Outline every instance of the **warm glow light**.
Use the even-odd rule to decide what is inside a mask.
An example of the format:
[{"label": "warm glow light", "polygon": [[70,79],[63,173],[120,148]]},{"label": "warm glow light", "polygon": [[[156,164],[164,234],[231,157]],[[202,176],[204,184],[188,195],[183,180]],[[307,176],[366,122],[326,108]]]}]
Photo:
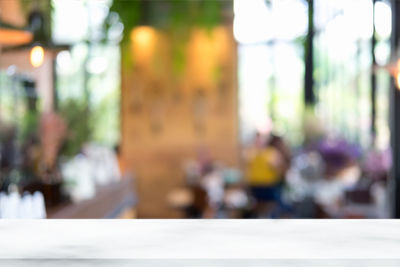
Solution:
[{"label": "warm glow light", "polygon": [[146,26],[140,26],[135,28],[131,32],[130,36],[134,57],[136,62],[140,64],[145,64],[145,65],[149,64],[154,53],[155,46],[157,41],[157,33],[152,27]]},{"label": "warm glow light", "polygon": [[41,66],[44,60],[44,49],[40,46],[37,46],[33,47],[30,53],[30,61],[32,66],[36,68]]},{"label": "warm glow light", "polygon": [[149,45],[152,41],[153,35],[154,35],[154,31],[151,27],[147,26],[142,26],[135,28],[131,33],[131,40],[135,43],[140,46],[145,46]]},{"label": "warm glow light", "polygon": [[396,85],[399,90],[400,90],[400,73],[398,73],[396,79]]},{"label": "warm glow light", "polygon": [[399,59],[396,64],[396,67],[392,69],[392,74],[394,77],[397,89],[400,90],[400,59]]},{"label": "warm glow light", "polygon": [[390,74],[393,78],[396,86],[399,91],[400,89],[400,59],[398,59],[396,63],[396,64],[387,65],[386,68],[386,69]]}]

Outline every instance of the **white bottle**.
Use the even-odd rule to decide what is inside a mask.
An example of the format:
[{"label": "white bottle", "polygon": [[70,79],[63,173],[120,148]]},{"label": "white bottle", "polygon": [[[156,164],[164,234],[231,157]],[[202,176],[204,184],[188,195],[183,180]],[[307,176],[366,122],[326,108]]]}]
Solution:
[{"label": "white bottle", "polygon": [[32,199],[32,212],[33,210],[32,218],[35,219],[42,219],[46,218],[46,214],[45,203],[44,198],[41,192],[37,191],[33,194]]},{"label": "white bottle", "polygon": [[24,193],[20,202],[18,218],[28,219],[33,218],[33,204],[32,195],[28,193]]},{"label": "white bottle", "polygon": [[7,213],[7,209],[8,197],[6,193],[2,192],[0,192],[0,218],[6,218]]},{"label": "white bottle", "polygon": [[12,191],[8,196],[7,205],[7,209],[6,218],[13,219],[15,219],[19,217],[19,208],[21,200],[21,198],[18,192],[16,191]]}]

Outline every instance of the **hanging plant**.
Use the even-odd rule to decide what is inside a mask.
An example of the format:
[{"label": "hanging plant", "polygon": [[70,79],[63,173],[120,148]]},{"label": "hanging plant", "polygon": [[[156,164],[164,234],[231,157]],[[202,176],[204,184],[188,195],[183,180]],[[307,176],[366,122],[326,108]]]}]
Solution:
[{"label": "hanging plant", "polygon": [[[210,29],[220,24],[222,16],[222,11],[223,7],[220,0],[195,0],[191,1],[173,0],[158,1],[142,0],[134,1],[118,0],[114,0],[110,8],[110,14],[117,13],[124,26],[123,37],[121,43],[122,49],[130,55],[122,60],[131,60],[132,56],[126,47],[129,42],[130,33],[133,28],[139,25],[144,24],[151,26],[162,32],[165,32],[169,37],[171,41],[171,50],[173,61],[173,70],[175,74],[183,73],[186,63],[185,49],[190,38],[191,30],[196,27]],[[130,64],[125,61],[124,65]]]}]

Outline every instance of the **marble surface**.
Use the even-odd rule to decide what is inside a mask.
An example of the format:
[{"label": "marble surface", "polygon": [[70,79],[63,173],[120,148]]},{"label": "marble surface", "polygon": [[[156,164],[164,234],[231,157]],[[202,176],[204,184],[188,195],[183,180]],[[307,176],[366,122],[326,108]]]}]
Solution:
[{"label": "marble surface", "polygon": [[199,259],[195,260],[179,259],[107,259],[98,260],[98,259],[56,259],[24,260],[0,260],[0,266],[13,266],[22,267],[41,266],[45,267],[62,266],[71,266],[75,267],[88,266],[105,267],[103,266],[142,267],[221,267],[227,266],[232,267],[264,267],[268,266],[287,267],[299,266],[300,267],[315,267],[319,266],[330,267],[352,267],[356,266],[369,267],[396,267],[400,266],[400,260],[388,260],[384,259],[378,260],[368,260],[350,259],[344,260],[322,259],[317,260],[295,259],[288,260],[286,259],[259,259],[255,260],[249,259],[237,259],[233,260],[219,259]]},{"label": "marble surface", "polygon": [[0,220],[0,266],[130,266],[203,266],[264,266],[268,262],[274,266],[293,266],[293,262],[298,266],[400,266],[400,221],[390,220]]}]

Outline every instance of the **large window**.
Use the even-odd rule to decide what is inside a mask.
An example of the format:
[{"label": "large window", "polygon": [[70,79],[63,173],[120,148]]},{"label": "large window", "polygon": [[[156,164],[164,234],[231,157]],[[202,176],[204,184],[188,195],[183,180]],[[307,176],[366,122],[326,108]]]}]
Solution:
[{"label": "large window", "polygon": [[56,63],[58,100],[60,108],[69,104],[81,107],[88,110],[88,119],[91,129],[91,139],[96,142],[112,146],[119,142],[119,123],[120,73],[120,53],[118,43],[107,40],[103,26],[109,10],[110,0],[87,0],[81,1],[53,0],[53,38],[56,43],[74,43],[70,50],[59,53]]},{"label": "large window", "polygon": [[[391,29],[390,4],[386,1],[376,1],[374,9],[373,0],[314,0],[314,37],[313,41],[314,51],[314,65],[313,74],[316,103],[315,111],[328,135],[345,138],[366,148],[372,147],[371,125],[372,102],[371,95],[371,76],[374,71],[376,78],[376,147],[387,148],[389,144],[388,113],[388,99],[389,77],[386,69],[372,66],[372,36],[375,28],[376,45],[375,50],[376,63],[382,66],[388,63],[390,47],[389,40]],[[271,120],[275,131],[283,135],[294,145],[300,145],[302,140],[302,116],[304,109],[303,103],[304,79],[304,47],[308,24],[308,1],[304,0],[257,0],[251,1],[235,0],[234,35],[239,44],[239,98],[242,142],[247,142],[253,135],[257,128]]]},{"label": "large window", "polygon": [[[382,68],[376,68],[377,82],[377,119],[376,117],[377,135],[376,144],[379,149],[387,149],[389,146],[390,133],[389,126],[389,99],[390,77],[387,71]],[[390,58],[390,41],[392,17],[390,3],[389,1],[379,1],[375,3],[375,33],[377,41],[375,51],[374,51],[377,64],[381,66],[388,65]]]},{"label": "large window", "polygon": [[316,91],[318,92],[318,110],[326,126],[329,133],[342,136],[349,140],[358,141],[365,146],[370,143],[370,133],[371,103],[370,99],[371,81],[371,41],[373,25],[372,1],[368,0],[350,1],[315,0],[315,9],[316,33],[314,44],[316,53],[315,64]]},{"label": "large window", "polygon": [[301,115],[303,111],[303,80],[304,72],[302,39],[306,33],[307,25],[307,3],[302,0],[273,0],[269,1],[259,0],[249,1],[235,0],[235,10],[234,31],[235,37],[239,44],[238,58],[239,62],[239,114],[241,125],[241,140],[245,143],[251,139],[258,128],[271,126],[279,133],[286,136],[293,144],[298,144],[301,140]]},{"label": "large window", "polygon": [[369,0],[346,1],[328,0],[315,0],[316,35],[314,41],[314,46],[316,51],[315,68],[316,89],[318,93],[318,111],[326,125],[328,132],[340,135],[367,148],[371,146],[371,109],[372,71],[377,75],[377,94],[376,101],[377,109],[376,116],[377,146],[383,148],[388,146],[388,75],[386,71],[372,66],[372,40],[374,25],[377,42],[374,52],[378,63],[383,65],[387,63],[389,53],[390,19],[390,6],[385,1],[377,1],[375,5],[375,15],[374,17],[373,1]]}]

